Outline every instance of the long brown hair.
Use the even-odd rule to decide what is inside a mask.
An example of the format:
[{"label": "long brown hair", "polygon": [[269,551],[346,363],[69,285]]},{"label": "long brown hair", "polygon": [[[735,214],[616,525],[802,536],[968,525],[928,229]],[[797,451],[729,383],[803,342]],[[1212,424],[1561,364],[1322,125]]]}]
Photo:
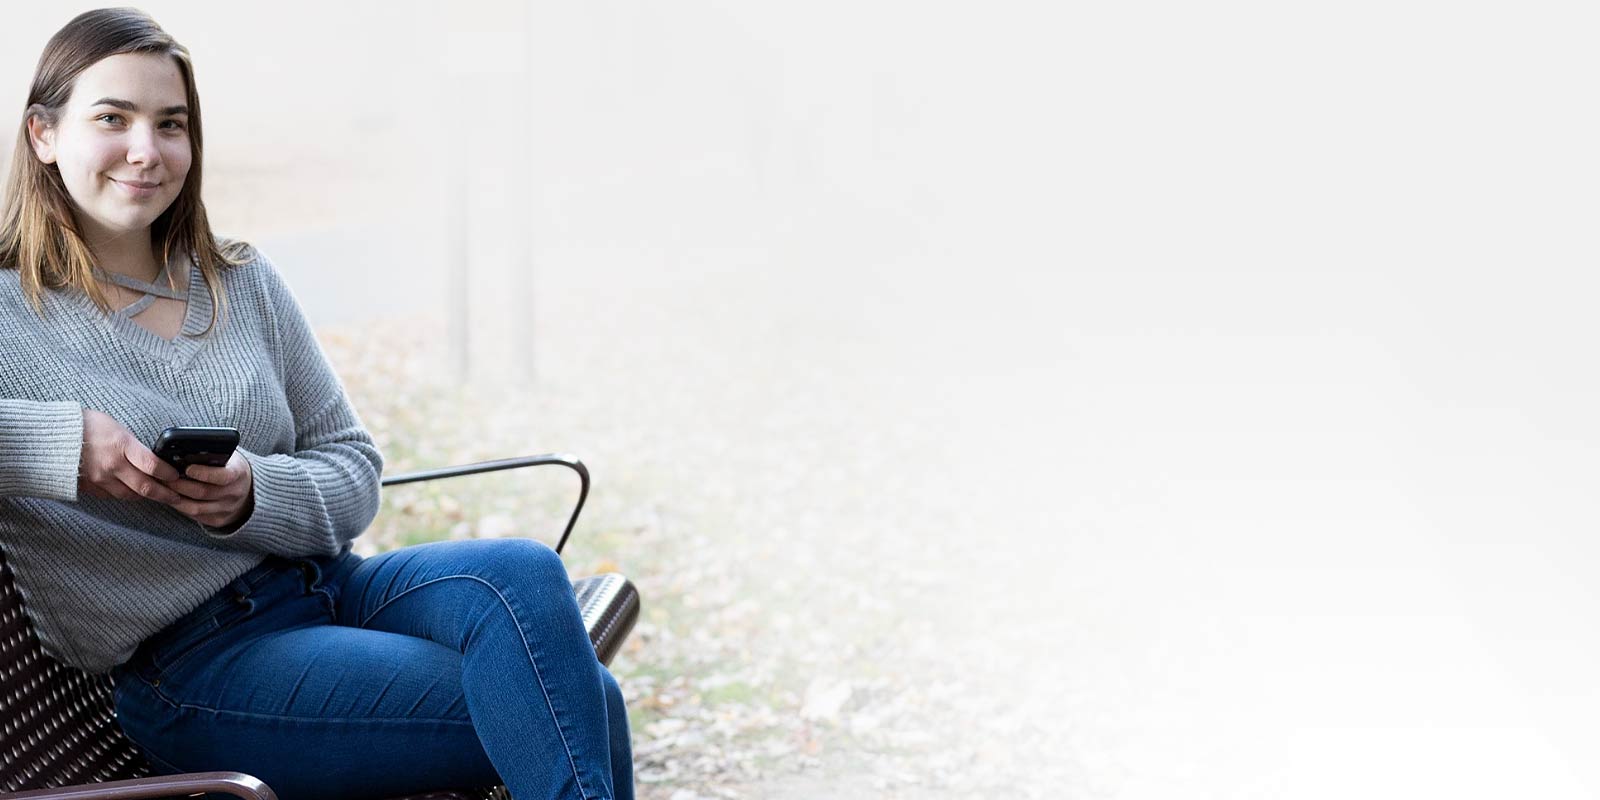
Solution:
[{"label": "long brown hair", "polygon": [[151,224],[152,249],[159,242],[160,263],[169,263],[173,253],[193,253],[212,297],[212,326],[226,302],[220,290],[219,271],[248,262],[253,252],[243,241],[219,241],[212,233],[201,196],[203,144],[201,110],[189,52],[144,12],[130,8],[90,10],[74,18],[49,40],[36,67],[5,188],[3,217],[0,221],[0,268],[20,270],[22,290],[42,316],[42,289],[71,288],[85,292],[103,311],[110,312],[110,301],[93,276],[94,257],[82,234],[57,164],[45,164],[33,154],[27,124],[34,115],[50,126],[58,125],[79,73],[108,56],[127,53],[150,53],[172,57],[185,84],[192,163],[177,199]]}]

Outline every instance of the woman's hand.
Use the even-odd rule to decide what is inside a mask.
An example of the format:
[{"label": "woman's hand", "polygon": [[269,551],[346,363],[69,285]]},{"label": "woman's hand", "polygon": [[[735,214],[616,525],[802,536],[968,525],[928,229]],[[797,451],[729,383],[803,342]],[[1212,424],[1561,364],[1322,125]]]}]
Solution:
[{"label": "woman's hand", "polygon": [[167,502],[176,510],[205,525],[215,528],[227,528],[245,520],[253,508],[253,475],[248,460],[236,449],[225,466],[218,467],[194,464],[189,465],[183,477],[165,482],[167,486],[181,496],[174,502]]},{"label": "woman's hand", "polygon": [[177,470],[160,459],[119,422],[105,413],[86,408],[83,412],[83,444],[80,457],[78,489],[81,494],[127,500],[146,498],[171,505],[185,500],[164,483],[179,479]]}]

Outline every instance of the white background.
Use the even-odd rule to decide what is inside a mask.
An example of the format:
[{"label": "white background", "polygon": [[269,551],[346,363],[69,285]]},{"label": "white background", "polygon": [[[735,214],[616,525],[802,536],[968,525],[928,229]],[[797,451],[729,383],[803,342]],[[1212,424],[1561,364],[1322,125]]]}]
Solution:
[{"label": "white background", "polygon": [[[1583,3],[1216,3],[606,2],[575,4],[265,4],[151,3],[145,7],[195,53],[207,117],[209,196],[219,228],[258,239],[281,263],[319,323],[439,307],[461,276],[472,275],[474,359],[519,358],[537,370],[539,308],[562,302],[558,287],[602,283],[693,285],[715,304],[724,287],[760,282],[853,359],[924,383],[950,411],[948,435],[1015,470],[996,498],[1034,511],[993,536],[1073,637],[1037,644],[1062,681],[1116,698],[1112,717],[1071,723],[1107,730],[1106,749],[1062,756],[1119,765],[1107,794],[1130,797],[1589,797],[1600,795],[1597,479],[1596,279],[1597,145],[1595,14]],[[12,8],[0,44],[0,107],[17,110],[38,49],[71,12]]]}]

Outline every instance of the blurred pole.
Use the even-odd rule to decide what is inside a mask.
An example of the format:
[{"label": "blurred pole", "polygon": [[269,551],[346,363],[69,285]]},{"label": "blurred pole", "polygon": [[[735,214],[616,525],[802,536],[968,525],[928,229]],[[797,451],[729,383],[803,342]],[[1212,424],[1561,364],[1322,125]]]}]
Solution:
[{"label": "blurred pole", "polygon": [[458,278],[452,289],[451,344],[460,375],[466,380],[532,375],[530,339],[533,323],[529,299],[533,256],[525,234],[532,216],[528,180],[533,160],[527,153],[531,112],[507,106],[525,106],[528,68],[527,35],[529,10],[522,1],[471,0],[445,9],[444,72],[447,81],[446,106],[453,109],[503,109],[502,114],[484,113],[475,124],[464,127],[456,144],[472,156],[451,167],[457,209],[451,233]]},{"label": "blurred pole", "polygon": [[448,333],[451,366],[458,382],[470,380],[470,287],[471,263],[469,225],[469,177],[467,168],[450,169],[448,232],[449,250],[447,258],[451,263],[449,283]]},{"label": "blurred pole", "polygon": [[[521,313],[516,315],[512,330],[517,339],[516,348],[522,378],[531,385],[536,378],[536,348],[535,327],[536,319],[535,243],[530,237],[515,249],[514,298],[522,304]],[[523,6],[521,74],[518,79],[517,91],[524,100],[518,104],[517,121],[518,132],[532,131],[535,120],[532,110],[534,97],[533,44],[537,32],[534,28],[535,3],[531,0]],[[519,171],[528,179],[522,191],[512,193],[517,199],[514,210],[518,218],[513,230],[526,231],[539,229],[533,217],[536,204],[532,201],[540,181],[534,166],[537,162],[529,145],[516,149],[523,161]]]}]

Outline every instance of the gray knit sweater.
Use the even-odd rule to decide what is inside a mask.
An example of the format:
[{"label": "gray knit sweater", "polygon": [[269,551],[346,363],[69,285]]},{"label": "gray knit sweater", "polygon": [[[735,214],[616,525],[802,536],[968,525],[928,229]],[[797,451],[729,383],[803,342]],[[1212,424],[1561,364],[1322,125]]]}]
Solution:
[{"label": "gray knit sweater", "polygon": [[[249,264],[221,271],[227,309],[216,328],[202,336],[213,307],[199,268],[185,257],[174,268],[189,267],[188,313],[178,336],[170,343],[121,314],[105,314],[80,292],[46,291],[43,318],[25,301],[17,269],[0,269],[0,541],[44,648],[62,662],[100,673],[129,658],[136,646],[270,555],[336,554],[365,529],[377,512],[381,457],[350,405],[292,295],[273,265],[257,253]],[[154,501],[102,499],[76,493],[84,407],[115,417],[147,446],[171,424],[237,427],[254,479],[254,509],[243,525],[225,535]]]}]

